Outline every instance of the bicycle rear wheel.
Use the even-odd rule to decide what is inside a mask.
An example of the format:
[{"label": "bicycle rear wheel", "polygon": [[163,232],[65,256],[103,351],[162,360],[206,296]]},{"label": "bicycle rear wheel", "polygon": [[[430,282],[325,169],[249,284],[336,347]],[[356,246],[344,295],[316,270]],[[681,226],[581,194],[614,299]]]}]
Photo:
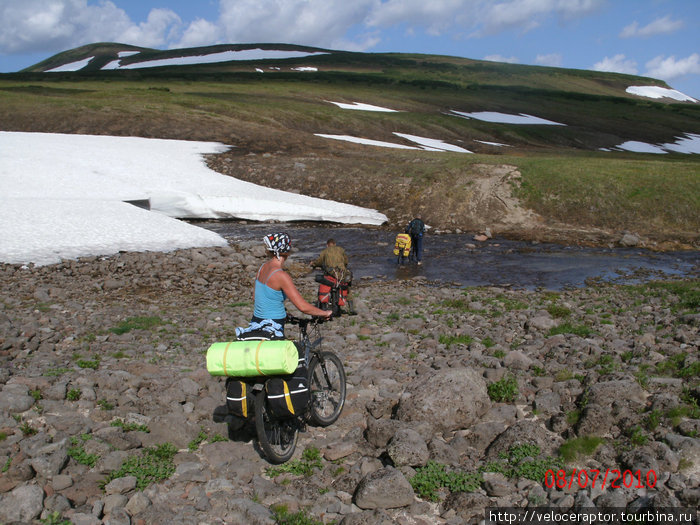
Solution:
[{"label": "bicycle rear wheel", "polygon": [[278,464],[288,461],[294,453],[298,438],[298,424],[296,419],[292,418],[279,419],[275,417],[268,411],[266,400],[265,391],[263,390],[257,394],[254,400],[255,410],[255,425],[259,443],[266,456],[271,463]]},{"label": "bicycle rear wheel", "polygon": [[346,377],[343,365],[339,358],[333,352],[321,352],[320,355],[313,355],[309,367],[309,379],[311,399],[310,412],[310,419],[312,423],[321,426],[327,426],[335,422],[341,414],[346,396]]}]

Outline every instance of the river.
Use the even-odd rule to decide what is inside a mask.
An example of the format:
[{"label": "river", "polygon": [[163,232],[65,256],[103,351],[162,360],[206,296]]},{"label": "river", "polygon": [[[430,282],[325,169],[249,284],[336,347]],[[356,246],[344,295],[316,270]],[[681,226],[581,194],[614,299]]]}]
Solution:
[{"label": "river", "polygon": [[334,226],[304,223],[268,224],[221,221],[197,222],[197,225],[218,233],[231,242],[259,240],[267,233],[285,230],[291,237],[294,250],[292,258],[310,261],[317,257],[330,236],[347,251],[355,280],[390,279],[421,279],[460,286],[479,286],[488,285],[519,288],[556,290],[581,287],[596,281],[636,284],[652,280],[675,277],[700,277],[700,251],[669,252],[661,253],[635,248],[597,248],[564,246],[554,244],[523,242],[495,238],[485,242],[475,242],[470,234],[427,234],[424,240],[424,254],[422,267],[412,263],[399,266],[393,252],[395,232],[373,228]]}]

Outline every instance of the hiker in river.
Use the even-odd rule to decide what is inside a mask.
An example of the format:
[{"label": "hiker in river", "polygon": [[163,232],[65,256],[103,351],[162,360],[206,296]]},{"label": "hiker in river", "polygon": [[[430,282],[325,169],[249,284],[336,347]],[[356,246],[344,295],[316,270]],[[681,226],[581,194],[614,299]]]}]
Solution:
[{"label": "hiker in river", "polygon": [[419,214],[414,219],[410,221],[405,230],[405,232],[411,236],[412,249],[414,250],[416,259],[418,265],[422,265],[423,247],[423,238],[425,231],[425,225]]}]

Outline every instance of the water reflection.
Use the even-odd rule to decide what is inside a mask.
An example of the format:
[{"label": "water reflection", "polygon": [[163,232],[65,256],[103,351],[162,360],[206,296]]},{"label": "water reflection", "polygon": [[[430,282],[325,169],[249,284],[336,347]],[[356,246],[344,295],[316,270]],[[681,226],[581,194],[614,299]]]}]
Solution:
[{"label": "water reflection", "polygon": [[311,261],[323,249],[328,238],[333,237],[349,254],[351,267],[356,279],[423,279],[464,286],[491,285],[531,289],[540,287],[553,290],[585,286],[590,279],[623,283],[636,283],[673,276],[700,277],[700,252],[684,252],[658,253],[637,249],[618,248],[612,249],[571,247],[549,244],[538,244],[501,240],[492,240],[485,243],[477,243],[467,234],[426,235],[423,265],[410,264],[399,266],[393,253],[395,232],[379,229],[301,224],[247,224],[235,222],[205,222],[198,225],[216,232],[233,242],[261,239],[264,234],[271,231],[287,231],[292,237],[296,258]]}]

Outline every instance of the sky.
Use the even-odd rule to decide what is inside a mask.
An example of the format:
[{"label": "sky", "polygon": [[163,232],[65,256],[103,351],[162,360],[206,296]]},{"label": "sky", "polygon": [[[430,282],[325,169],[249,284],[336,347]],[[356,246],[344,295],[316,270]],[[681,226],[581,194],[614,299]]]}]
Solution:
[{"label": "sky", "polygon": [[[263,187],[217,173],[206,166],[203,155],[224,152],[229,148],[221,143],[124,137],[14,132],[0,132],[0,149],[3,153],[0,165],[0,225],[0,263],[45,265],[84,256],[110,255],[123,251],[171,251],[177,249],[227,245],[227,241],[216,233],[178,219],[183,218],[211,219],[236,217],[254,220],[308,220],[377,225],[387,221],[386,216],[374,210]],[[150,211],[125,202],[150,199]]]},{"label": "sky", "polygon": [[95,42],[116,42],[160,49],[235,43],[287,43],[350,51],[440,54],[515,63],[620,72],[652,77],[666,81],[669,86],[699,100],[700,91],[700,0],[430,0],[93,0],[0,0],[0,72],[15,72],[68,49]]}]

